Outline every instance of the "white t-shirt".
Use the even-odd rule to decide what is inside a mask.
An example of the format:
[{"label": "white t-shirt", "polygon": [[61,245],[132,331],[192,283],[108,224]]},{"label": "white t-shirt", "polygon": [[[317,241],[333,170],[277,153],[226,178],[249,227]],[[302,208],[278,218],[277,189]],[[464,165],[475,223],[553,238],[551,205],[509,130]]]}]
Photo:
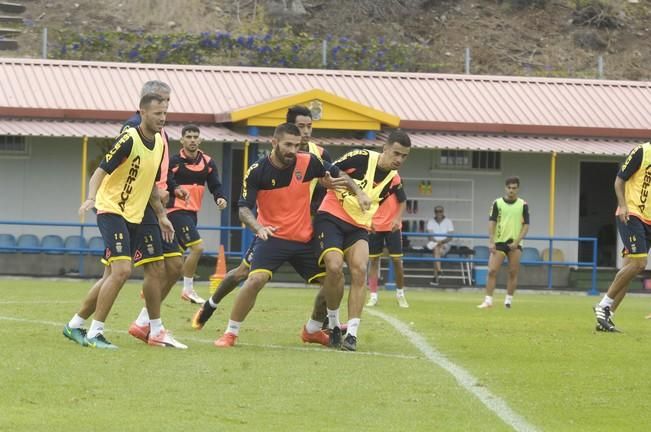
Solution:
[{"label": "white t-shirt", "polygon": [[452,222],[449,218],[445,217],[440,223],[434,218],[429,219],[427,225],[427,231],[433,234],[440,234],[438,235],[434,235],[433,237],[435,241],[439,241],[443,240],[449,236],[447,234],[454,232],[454,227]]}]

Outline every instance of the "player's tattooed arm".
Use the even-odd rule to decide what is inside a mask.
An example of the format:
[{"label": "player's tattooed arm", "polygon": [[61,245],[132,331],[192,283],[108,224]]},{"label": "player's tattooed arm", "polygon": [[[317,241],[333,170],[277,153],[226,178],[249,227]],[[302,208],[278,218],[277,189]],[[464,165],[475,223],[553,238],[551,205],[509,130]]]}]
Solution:
[{"label": "player's tattooed arm", "polygon": [[253,213],[251,209],[245,206],[239,206],[239,217],[240,221],[246,225],[250,229],[262,240],[266,240],[276,231],[276,227],[270,226],[264,226],[259,223]]}]

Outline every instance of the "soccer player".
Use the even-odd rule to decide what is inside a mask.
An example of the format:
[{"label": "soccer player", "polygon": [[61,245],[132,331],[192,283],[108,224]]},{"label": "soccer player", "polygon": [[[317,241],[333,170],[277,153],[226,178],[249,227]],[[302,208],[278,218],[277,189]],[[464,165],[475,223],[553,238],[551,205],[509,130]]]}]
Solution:
[{"label": "soccer player", "polygon": [[[371,227],[372,219],[381,201],[388,196],[392,187],[397,187],[401,182],[397,171],[408,157],[411,146],[410,138],[404,131],[394,131],[389,135],[381,153],[368,150],[357,150],[349,152],[335,162],[341,171],[346,172],[370,198],[367,206],[360,206],[348,192],[329,190],[314,220],[314,243],[319,265],[324,266],[326,271],[323,288],[317,296],[325,296],[327,307],[328,328],[331,330],[329,343],[333,347],[355,352],[357,345],[357,334],[366,295],[365,286],[369,252],[368,243],[368,231]],[[348,318],[346,338],[342,341],[342,335],[339,317],[339,307],[344,293],[344,281],[343,268],[344,258],[351,272],[351,285],[348,300]],[[308,332],[313,334],[322,323],[314,319],[316,310],[305,327]]]},{"label": "soccer player", "polygon": [[199,260],[204,250],[201,238],[197,230],[197,213],[201,207],[206,183],[217,207],[221,210],[227,207],[227,200],[223,193],[216,163],[211,157],[199,150],[201,140],[199,127],[191,124],[183,127],[180,143],[182,147],[179,154],[174,155],[170,160],[170,170],[173,174],[175,182],[189,192],[189,200],[172,197],[168,203],[168,217],[174,226],[177,239],[181,247],[190,251],[183,265],[183,283],[182,298],[193,303],[203,303],[205,300],[198,296],[193,286],[193,281]]},{"label": "soccer player", "polygon": [[[177,341],[163,328],[160,316],[160,305],[180,276],[183,264],[181,251],[175,236],[169,241],[162,238],[155,213],[151,204],[147,204],[140,228],[137,232],[136,244],[144,245],[137,253],[139,259],[133,261],[135,266],[144,265],[144,276],[142,293],[146,303],[136,319],[129,327],[129,334],[147,343],[157,346],[173,346],[179,348],[187,348]],[[161,128],[160,133],[163,144],[163,153],[157,185],[162,204],[167,203],[169,195],[168,189],[173,191],[177,198],[187,198],[187,191],[175,184],[169,170],[169,154],[167,133]],[[86,319],[94,313],[98,295],[103,284],[108,277],[110,268],[106,267],[101,279],[92,287],[80,309],[70,324],[81,327]],[[171,89],[165,82],[155,80],[144,83],[141,92],[141,97],[147,94],[156,94],[169,104]],[[137,128],[141,121],[141,113],[137,112],[124,125],[123,132],[130,127]],[[154,337],[150,338],[150,321],[153,321]],[[159,262],[158,256],[163,256],[164,262]]]},{"label": "soccer player", "polygon": [[[248,277],[251,260],[251,255],[257,241],[255,237],[238,267],[228,272],[220,283],[215,292],[201,307],[192,318],[192,328],[201,329],[210,318],[223,298],[233,291],[237,285]],[[286,122],[295,124],[299,129],[301,136],[301,143],[300,150],[308,152],[314,155],[321,161],[331,162],[331,157],[324,148],[311,142],[312,126],[313,122],[311,112],[306,106],[294,106],[289,108],[286,117]],[[325,194],[326,187],[335,187],[335,184],[320,184],[324,180],[315,178],[310,182],[311,199],[310,206],[312,214],[318,209]],[[325,313],[325,307],[322,312]]]},{"label": "soccer player", "polygon": [[[165,121],[168,103],[159,95],[150,93],[143,96],[140,101],[141,121],[139,127],[126,129],[116,140],[111,150],[107,153],[89,181],[88,197],[78,211],[82,213],[94,207],[98,210],[97,222],[106,246],[104,261],[108,266],[107,276],[98,288],[93,287],[85,300],[85,304],[91,303],[95,316],[87,333],[82,327],[86,320],[77,313],[63,330],[64,336],[84,346],[106,349],[118,348],[104,337],[104,323],[119,292],[130,275],[132,257],[136,265],[145,264],[145,272],[150,272],[154,277],[163,272],[162,256],[149,256],[154,247],[153,242],[161,239],[143,238],[140,232],[147,202],[157,214],[163,238],[169,241],[174,237],[174,230],[162,205],[155,181],[160,171],[164,148],[160,132]],[[146,295],[146,301],[154,305]]]},{"label": "soccer player", "polygon": [[529,230],[529,208],[527,202],[518,196],[520,181],[519,177],[508,177],[505,182],[505,196],[494,200],[489,218],[489,246],[490,254],[488,266],[488,273],[484,301],[476,307],[483,309],[493,307],[493,294],[496,284],[497,274],[505,258],[508,257],[508,268],[507,291],[504,303],[505,308],[511,308],[514,294],[516,289],[522,250],[522,241]]},{"label": "soccer player", "polygon": [[622,252],[624,258],[622,268],[618,271],[604,296],[594,309],[596,320],[596,330],[608,332],[619,332],[613,321],[614,313],[626,294],[629,286],[634,277],[646,269],[648,254],[651,243],[651,206],[648,206],[649,170],[651,163],[651,143],[647,142],[636,147],[630,152],[615,179],[614,188],[618,203],[616,214],[618,230],[624,246]]},{"label": "soccer player", "polygon": [[[285,123],[276,128],[272,141],[272,151],[270,156],[262,158],[250,167],[243,182],[242,192],[239,204],[239,217],[258,237],[252,254],[250,271],[246,281],[236,297],[226,331],[213,345],[220,347],[230,347],[235,345],[242,323],[254,305],[258,293],[281,265],[288,261],[307,282],[313,282],[322,275],[316,263],[311,243],[313,233],[310,215],[311,179],[322,177],[339,177],[339,170],[333,165],[326,163],[326,167],[315,155],[299,151],[301,141],[299,129],[293,124]],[[349,181],[348,185],[352,193],[356,193],[360,202],[367,198],[354,182]],[[257,220],[251,210],[257,205],[258,212]]]},{"label": "soccer player", "polygon": [[370,297],[366,306],[371,307],[376,306],[378,302],[378,279],[380,260],[385,244],[388,250],[389,256],[393,263],[395,271],[396,291],[396,298],[399,306],[403,308],[409,308],[404,291],[404,272],[402,258],[402,235],[401,231],[402,221],[402,214],[406,207],[406,196],[402,183],[390,188],[390,195],[383,200],[373,218],[372,223],[372,230],[369,236],[369,273],[368,282],[370,293]]}]

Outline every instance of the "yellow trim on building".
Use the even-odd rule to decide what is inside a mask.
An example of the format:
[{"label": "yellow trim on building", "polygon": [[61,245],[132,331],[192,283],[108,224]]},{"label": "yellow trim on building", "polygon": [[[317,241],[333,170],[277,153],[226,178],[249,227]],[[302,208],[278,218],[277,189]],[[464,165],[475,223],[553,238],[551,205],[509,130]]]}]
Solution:
[{"label": "yellow trim on building", "polygon": [[234,110],[230,114],[230,121],[235,123],[242,122],[247,126],[274,127],[285,121],[287,109],[294,105],[305,105],[316,111],[320,111],[322,116],[314,115],[313,120],[313,128],[318,129],[332,129],[367,130],[378,131],[382,129],[382,124],[391,127],[398,127],[400,123],[400,118],[396,116],[358,103],[338,96],[320,89],[314,89],[305,92],[276,99],[253,106]]}]

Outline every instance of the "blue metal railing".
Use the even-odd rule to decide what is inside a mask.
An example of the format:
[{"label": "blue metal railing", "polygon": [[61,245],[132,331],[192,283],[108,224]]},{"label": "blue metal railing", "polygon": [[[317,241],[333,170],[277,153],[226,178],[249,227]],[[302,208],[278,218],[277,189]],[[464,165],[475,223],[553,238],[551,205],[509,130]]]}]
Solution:
[{"label": "blue metal railing", "polygon": [[[521,260],[520,264],[527,265],[544,265],[548,267],[547,276],[547,288],[551,290],[553,282],[553,277],[552,266],[565,266],[588,267],[592,269],[591,279],[591,287],[587,294],[592,295],[597,295],[598,291],[596,285],[598,245],[598,240],[594,237],[560,237],[538,236],[527,236],[524,241],[548,241],[548,260]],[[552,260],[553,248],[554,242],[562,242],[560,241],[587,242],[592,243],[592,261],[556,261]],[[432,256],[422,257],[405,255],[402,259],[408,262],[434,262],[469,263],[483,265],[488,265],[488,259],[476,259],[471,257],[439,258],[435,258]],[[480,235],[458,234],[455,233],[449,236],[454,239],[463,238],[488,240],[488,235]],[[388,277],[389,281],[387,285],[391,284],[395,285],[395,274],[391,260],[389,260],[389,272]],[[405,232],[402,234],[408,237],[431,237],[433,233]],[[428,249],[424,251],[431,253]]]},{"label": "blue metal railing", "polygon": [[[12,246],[4,246],[0,245],[0,252],[42,253],[58,253],[79,255],[79,272],[80,276],[84,276],[84,267],[83,256],[90,254],[101,254],[105,249],[87,248],[50,247],[34,246],[19,247],[18,245]],[[29,221],[0,220],[0,225],[27,226],[39,226],[65,228],[79,228],[79,237],[84,238],[85,230],[92,228],[98,228],[97,224],[61,222]],[[196,228],[202,231],[220,231],[235,232],[240,231],[242,236],[241,249],[236,251],[231,250],[224,252],[228,256],[242,257],[249,245],[252,239],[252,234],[249,230],[239,226],[221,227],[223,226],[209,226],[201,225]],[[206,250],[203,254],[214,256],[218,255],[218,250]]]}]

